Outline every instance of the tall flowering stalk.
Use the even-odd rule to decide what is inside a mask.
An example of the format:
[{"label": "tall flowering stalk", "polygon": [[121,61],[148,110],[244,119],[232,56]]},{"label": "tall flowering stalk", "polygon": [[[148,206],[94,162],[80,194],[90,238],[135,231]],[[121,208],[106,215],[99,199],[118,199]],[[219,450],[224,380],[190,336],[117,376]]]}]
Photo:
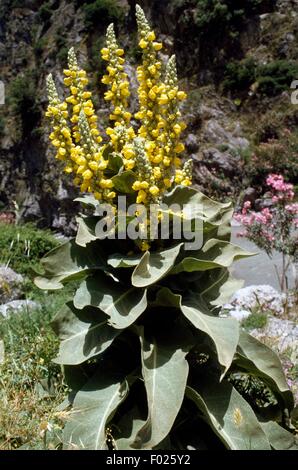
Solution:
[{"label": "tall flowering stalk", "polygon": [[116,196],[123,194],[123,184],[120,191],[112,177],[117,176],[119,168],[115,169],[114,161],[111,157],[120,157],[123,171],[129,173],[136,203],[147,205],[160,202],[164,194],[177,184],[188,187],[191,183],[192,162],[188,161],[182,166],[180,156],[184,148],[179,136],[186,126],[180,119],[179,103],[186,98],[186,93],[179,90],[174,56],[170,58],[163,75],[161,61],[158,56],[158,52],[162,47],[162,43],[156,41],[155,33],[151,29],[142,9],[137,5],[136,12],[139,34],[139,45],[142,51],[142,64],[137,68],[139,108],[134,117],[140,124],[134,127],[131,123],[132,116],[129,110],[129,100],[130,94],[128,77],[124,70],[124,50],[118,46],[112,23],[107,29],[106,46],[101,51],[102,57],[107,63],[107,72],[101,80],[107,87],[104,97],[110,104],[110,124],[102,137],[99,132],[91,94],[86,88],[88,81],[85,71],[79,67],[73,48],[68,53],[68,68],[64,71],[65,77],[64,82],[70,91],[64,102],[59,98],[52,76],[47,77],[49,104],[46,115],[51,119],[53,129],[50,138],[57,150],[56,158],[65,162],[64,172],[73,175],[73,180],[82,192],[92,193],[97,200],[114,204],[117,212]]},{"label": "tall flowering stalk", "polygon": [[245,202],[241,212],[235,215],[235,219],[239,221],[244,226],[245,230],[237,235],[245,237],[253,242],[260,248],[264,250],[271,260],[274,250],[282,254],[282,262],[281,273],[274,264],[282,292],[288,289],[288,271],[291,265],[294,271],[298,258],[298,242],[296,230],[298,226],[298,204],[293,201],[295,195],[293,185],[285,182],[283,176],[275,174],[270,174],[266,180],[266,184],[269,188],[270,192],[269,207],[264,208],[258,212],[251,210],[251,204],[249,201]]}]

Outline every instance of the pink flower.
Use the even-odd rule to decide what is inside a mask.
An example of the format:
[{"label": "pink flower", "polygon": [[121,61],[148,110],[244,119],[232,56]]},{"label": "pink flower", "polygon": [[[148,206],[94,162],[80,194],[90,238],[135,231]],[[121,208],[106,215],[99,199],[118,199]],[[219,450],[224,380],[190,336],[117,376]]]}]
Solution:
[{"label": "pink flower", "polygon": [[294,204],[290,204],[285,206],[285,210],[292,214],[298,214],[298,203],[292,203]]}]

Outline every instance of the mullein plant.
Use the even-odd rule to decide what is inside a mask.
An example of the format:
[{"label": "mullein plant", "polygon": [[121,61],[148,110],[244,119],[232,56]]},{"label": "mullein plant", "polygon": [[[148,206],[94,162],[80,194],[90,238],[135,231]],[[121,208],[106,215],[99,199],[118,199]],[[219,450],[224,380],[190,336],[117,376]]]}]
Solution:
[{"label": "mullein plant", "polygon": [[[250,255],[237,246],[230,243],[230,222],[233,211],[230,203],[217,203],[191,187],[192,162],[180,160],[185,147],[180,139],[185,126],[178,106],[187,96],[178,86],[175,58],[171,57],[165,67],[158,56],[163,44],[158,42],[141,8],[136,6],[142,64],[137,68],[139,108],[133,117],[129,109],[129,82],[124,65],[124,50],[118,45],[112,24],[108,27],[106,46],[101,52],[107,64],[107,72],[101,80],[107,87],[105,98],[110,104],[110,124],[104,135],[100,135],[86,72],[79,67],[73,48],[69,52],[69,62],[64,81],[69,91],[65,101],[59,99],[52,76],[48,78],[49,104],[47,115],[51,120],[53,128],[50,138],[56,150],[56,158],[63,161],[65,170],[84,194],[78,200],[94,208],[94,215],[78,216],[78,231],[76,237],[53,250],[42,259],[43,274],[34,280],[41,289],[60,289],[69,282],[75,282],[76,290],[74,296],[53,319],[53,327],[60,339],[60,348],[55,361],[63,366],[64,376],[70,391],[64,407],[67,418],[62,438],[65,449],[186,449],[189,444],[195,448],[262,449],[295,448],[294,427],[291,419],[294,403],[278,358],[272,351],[242,330],[235,319],[219,316],[220,309],[237,284],[230,276],[229,267],[235,260]],[[144,238],[111,237],[98,232],[97,228],[104,218],[98,211],[105,203],[112,207],[115,220],[119,224],[120,212],[118,196],[126,196],[129,203],[146,208],[157,206],[159,224],[169,217],[169,237],[151,237],[147,228]],[[183,233],[179,238],[173,236],[174,221],[184,218],[184,208],[192,228],[201,238],[201,245],[191,250]],[[251,377],[258,382],[258,397],[243,390],[241,376]],[[126,225],[138,217],[139,209],[124,219]],[[181,208],[180,212],[164,209],[174,206]]]}]

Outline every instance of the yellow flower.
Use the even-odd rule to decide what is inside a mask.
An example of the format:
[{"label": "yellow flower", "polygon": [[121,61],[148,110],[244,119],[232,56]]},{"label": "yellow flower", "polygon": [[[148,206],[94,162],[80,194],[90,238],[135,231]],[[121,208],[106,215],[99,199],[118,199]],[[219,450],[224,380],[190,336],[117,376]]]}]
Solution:
[{"label": "yellow flower", "polygon": [[177,94],[177,98],[180,100],[185,100],[187,98],[187,94],[183,91],[179,91]]},{"label": "yellow flower", "polygon": [[139,42],[139,45],[141,49],[145,49],[148,45],[148,42],[143,39],[142,38]]},{"label": "yellow flower", "polygon": [[108,188],[108,189],[113,188],[113,183],[111,179],[102,179],[100,183],[100,186],[105,189]]},{"label": "yellow flower", "polygon": [[176,153],[180,153],[184,151],[185,147],[183,143],[180,143],[176,145],[174,150],[175,150]]},{"label": "yellow flower", "polygon": [[157,42],[153,42],[153,47],[156,51],[160,51],[158,50],[162,49],[162,43]]},{"label": "yellow flower", "polygon": [[149,191],[153,196],[157,196],[158,195],[160,191],[158,187],[154,185],[153,187],[152,185],[149,189]]},{"label": "yellow flower", "polygon": [[123,149],[123,153],[126,159],[129,159],[134,157],[135,155],[135,153],[131,146],[129,147],[124,147]]},{"label": "yellow flower", "polygon": [[147,34],[146,39],[149,41],[154,41],[156,38],[154,31],[151,31]]},{"label": "yellow flower", "polygon": [[162,94],[159,99],[159,101],[158,99],[159,104],[164,105],[162,104],[167,104],[169,100],[167,95],[166,94]]},{"label": "yellow flower", "polygon": [[136,200],[137,204],[139,204],[145,202],[146,202],[147,197],[147,193],[143,190],[140,190],[138,193],[138,195]]},{"label": "yellow flower", "polygon": [[83,172],[82,176],[84,180],[90,180],[92,178],[93,174],[90,170],[87,170]]}]

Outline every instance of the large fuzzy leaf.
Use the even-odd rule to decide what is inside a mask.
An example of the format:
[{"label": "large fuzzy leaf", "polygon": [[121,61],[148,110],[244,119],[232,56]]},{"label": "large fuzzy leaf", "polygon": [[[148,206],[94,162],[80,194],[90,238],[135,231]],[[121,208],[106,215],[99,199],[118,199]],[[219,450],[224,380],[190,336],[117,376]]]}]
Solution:
[{"label": "large fuzzy leaf", "polygon": [[63,283],[72,280],[76,280],[84,278],[91,271],[99,269],[103,269],[106,267],[106,263],[102,254],[102,249],[99,242],[90,244],[84,248],[76,244],[74,240],[71,240],[50,251],[46,256],[42,258],[41,263],[44,270],[44,274],[35,278],[34,282],[39,288],[47,290],[52,289],[59,289],[63,287]]},{"label": "large fuzzy leaf", "polygon": [[242,330],[240,334],[239,345],[235,361],[236,365],[256,375],[265,381],[275,394],[282,398],[289,409],[292,409],[294,405],[293,395],[288,386],[279,358],[271,349],[244,331]]},{"label": "large fuzzy leaf", "polygon": [[175,294],[167,288],[162,288],[158,293],[156,301],[158,304],[166,306],[172,305],[180,309],[185,316],[197,329],[202,331],[208,335],[213,341],[215,345],[218,357],[219,363],[224,367],[225,371],[230,367],[237,347],[239,336],[239,325],[236,319],[228,318],[220,318],[209,314],[208,310],[203,302],[200,303],[200,298],[191,293],[189,293],[182,297],[181,295]]},{"label": "large fuzzy leaf", "polygon": [[145,423],[145,419],[141,419],[139,411],[137,407],[134,407],[129,413],[125,413],[122,418],[117,424],[117,428],[118,428],[121,436],[116,441],[116,446],[117,450],[125,450],[132,449],[132,445],[134,441],[136,436]]},{"label": "large fuzzy leaf", "polygon": [[85,248],[87,244],[97,239],[95,232],[95,226],[99,219],[99,217],[95,216],[90,216],[92,217],[77,218],[78,228],[77,234],[76,237],[76,244]]},{"label": "large fuzzy leaf", "polygon": [[110,346],[116,336],[120,333],[120,329],[115,329],[108,324],[108,317],[97,309],[93,308],[89,308],[82,310],[77,310],[70,301],[61,310],[55,317],[52,323],[52,327],[61,340],[58,356],[54,359],[58,364],[73,365],[79,364],[90,358],[101,353]]},{"label": "large fuzzy leaf", "polygon": [[96,307],[103,311],[110,317],[109,322],[113,327],[123,329],[134,323],[139,316],[145,311],[147,304],[146,290],[136,288],[127,286],[114,281],[112,277],[108,277],[103,273],[98,272],[95,276],[89,278],[82,282],[74,297],[74,304],[76,308],[81,309],[89,305]]},{"label": "large fuzzy leaf", "polygon": [[253,256],[255,254],[244,251],[241,247],[225,241],[214,239],[209,239],[199,252],[194,252],[193,257],[186,257],[172,269],[171,274],[177,274],[184,271],[188,272],[199,271],[204,271],[224,267],[229,267],[235,261],[245,257]]},{"label": "large fuzzy leaf", "polygon": [[224,381],[220,383],[210,379],[205,376],[198,391],[188,386],[185,395],[194,402],[203,414],[205,419],[227,448],[231,450],[270,450],[270,444],[255,415],[252,409],[244,398],[228,383]]},{"label": "large fuzzy leaf", "polygon": [[147,397],[148,407],[148,416],[146,422],[138,431],[131,447],[141,449],[151,449],[162,441],[167,436],[171,429],[182,404],[188,375],[188,364],[185,358],[189,348],[179,348],[173,341],[173,344],[160,342],[156,340],[148,340],[141,334],[142,356],[142,374],[144,379]]},{"label": "large fuzzy leaf", "polygon": [[280,426],[280,425],[273,421],[267,421],[269,422],[260,423],[273,449],[278,450],[298,450],[298,442],[294,435]]},{"label": "large fuzzy leaf", "polygon": [[114,377],[110,377],[107,373],[102,374],[101,371],[93,376],[76,395],[68,420],[64,429],[63,440],[67,449],[101,450],[106,449],[106,428],[107,424],[114,414],[120,404],[125,398],[128,392],[128,386],[126,380],[120,380]]},{"label": "large fuzzy leaf", "polygon": [[173,204],[178,204],[182,208],[189,211],[192,218],[199,217],[206,221],[207,225],[204,224],[204,230],[212,230],[218,239],[229,240],[231,231],[230,226],[230,221],[232,216],[233,210],[230,203],[219,203],[209,198],[202,193],[192,188],[179,186],[176,186],[172,191],[164,196],[163,202],[169,206]]},{"label": "large fuzzy leaf", "polygon": [[155,283],[165,276],[169,272],[173,266],[183,244],[183,242],[171,248],[160,252],[152,252],[146,251],[139,263],[134,270],[132,276],[132,284],[136,287],[143,288],[141,287],[146,287]]}]

